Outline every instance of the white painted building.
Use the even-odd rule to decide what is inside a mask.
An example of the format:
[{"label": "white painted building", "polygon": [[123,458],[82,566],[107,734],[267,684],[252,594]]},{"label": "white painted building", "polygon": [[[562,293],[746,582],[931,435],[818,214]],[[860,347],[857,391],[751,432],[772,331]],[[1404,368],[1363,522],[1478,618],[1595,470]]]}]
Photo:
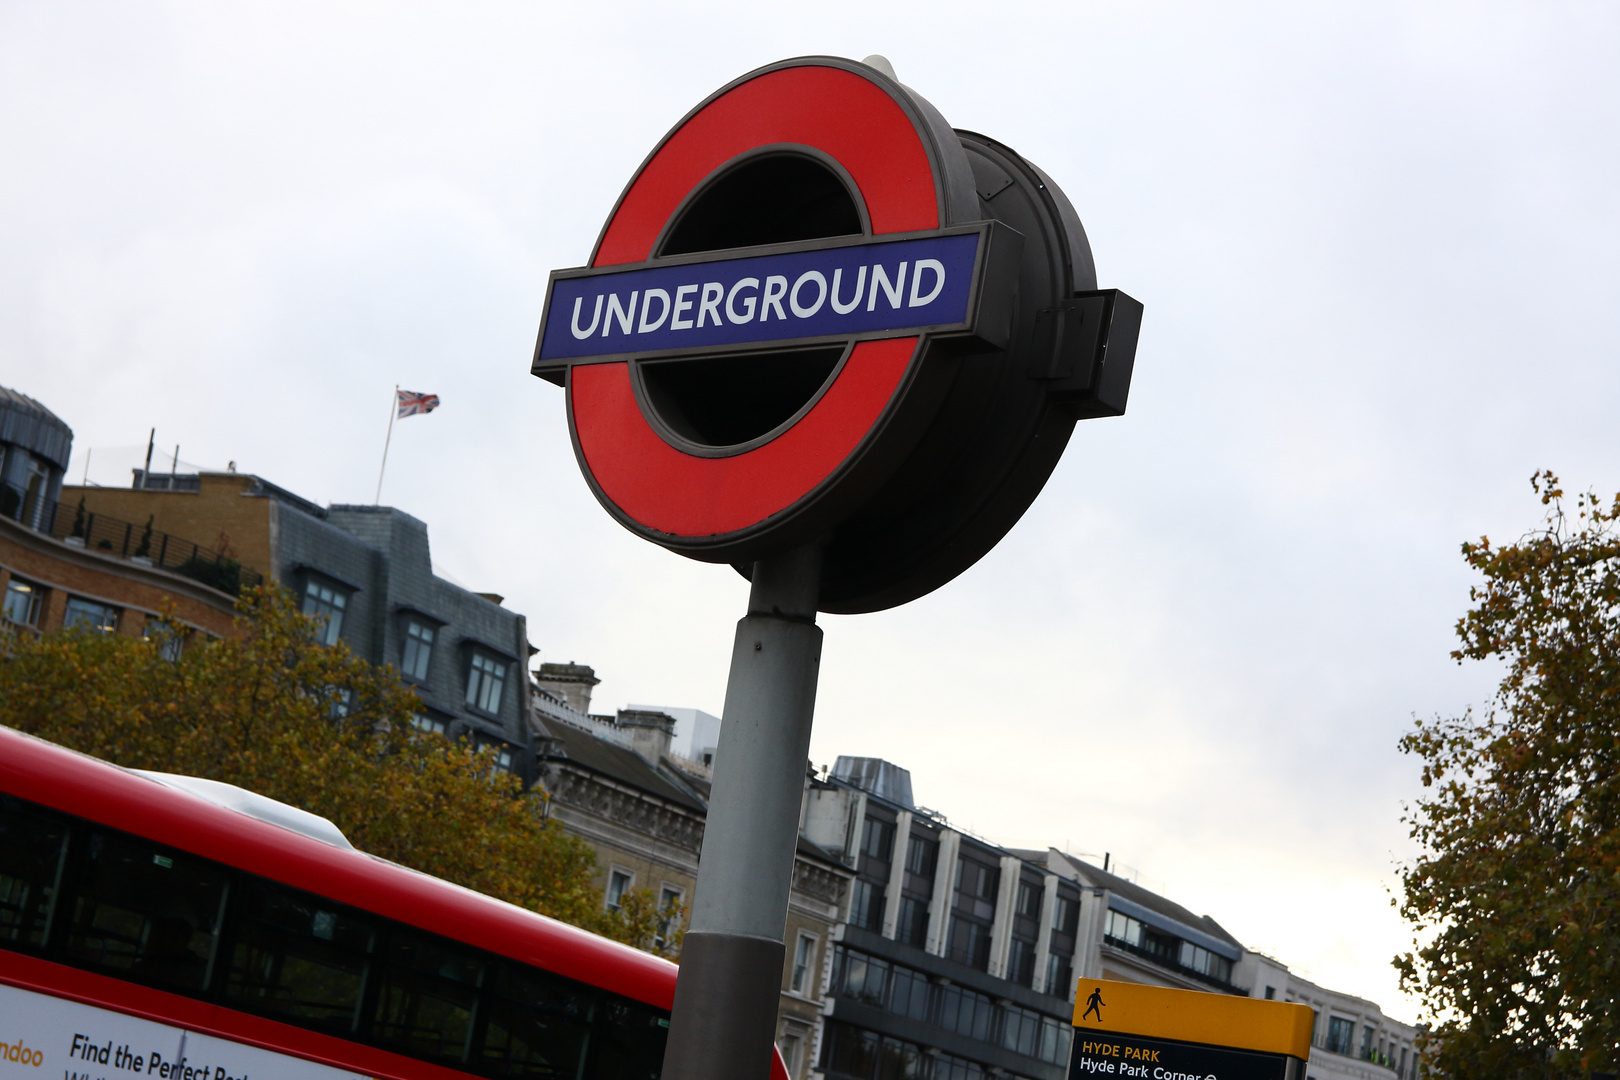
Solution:
[{"label": "white painted building", "polygon": [[1308,1075],[1311,1080],[1388,1080],[1392,1075],[1400,1080],[1417,1080],[1419,1061],[1414,1041],[1419,1029],[1384,1016],[1377,1003],[1325,988],[1290,972],[1284,964],[1264,954],[1247,950],[1235,971],[1234,979],[1250,987],[1251,996],[1307,1004],[1315,1014]]}]

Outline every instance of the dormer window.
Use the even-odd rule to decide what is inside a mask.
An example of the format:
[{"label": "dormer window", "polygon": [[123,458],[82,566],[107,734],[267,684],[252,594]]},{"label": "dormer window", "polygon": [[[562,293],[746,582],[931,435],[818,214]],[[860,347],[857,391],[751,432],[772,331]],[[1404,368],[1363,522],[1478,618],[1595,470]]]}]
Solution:
[{"label": "dormer window", "polygon": [[303,614],[315,618],[318,624],[315,631],[315,641],[326,645],[335,645],[339,639],[348,597],[346,591],[311,576],[306,583],[302,607]]},{"label": "dormer window", "polygon": [[498,715],[501,707],[508,663],[504,660],[479,650],[475,650],[471,653],[466,690],[466,705],[492,716]]},{"label": "dormer window", "polygon": [[403,676],[416,681],[426,681],[429,673],[435,637],[435,629],[431,624],[416,618],[406,618],[401,668]]}]

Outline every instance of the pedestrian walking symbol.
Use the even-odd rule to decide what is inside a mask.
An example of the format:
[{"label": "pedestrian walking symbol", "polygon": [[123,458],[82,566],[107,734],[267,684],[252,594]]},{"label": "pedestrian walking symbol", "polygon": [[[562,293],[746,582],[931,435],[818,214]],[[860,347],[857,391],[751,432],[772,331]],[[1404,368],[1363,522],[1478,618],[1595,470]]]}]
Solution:
[{"label": "pedestrian walking symbol", "polygon": [[1095,1013],[1099,1024],[1102,1020],[1100,1008],[1107,1004],[1102,1000],[1100,987],[1096,987],[1087,999],[1087,1008],[1081,1019]]}]

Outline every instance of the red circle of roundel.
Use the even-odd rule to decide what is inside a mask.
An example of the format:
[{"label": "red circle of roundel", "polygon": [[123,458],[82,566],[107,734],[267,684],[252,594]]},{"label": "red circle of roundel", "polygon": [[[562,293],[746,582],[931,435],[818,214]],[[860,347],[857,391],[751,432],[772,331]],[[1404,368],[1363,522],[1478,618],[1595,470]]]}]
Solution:
[{"label": "red circle of roundel", "polygon": [[[696,537],[734,533],[791,507],[828,479],[871,431],[901,383],[919,341],[913,337],[858,343],[820,399],[795,425],[758,447],[727,457],[690,455],[667,443],[647,421],[634,397],[627,362],[572,367],[568,382],[570,418],[585,465],[602,495],[640,525],[671,535]],[[687,118],[647,160],[610,218],[591,264],[597,267],[648,260],[659,235],[684,199],[704,180],[737,156],[764,145],[798,144],[818,149],[836,160],[854,180],[875,234],[940,228],[939,190],[927,150],[913,120],[893,97],[877,83],[840,67],[805,65],[769,71],[725,91]]]}]

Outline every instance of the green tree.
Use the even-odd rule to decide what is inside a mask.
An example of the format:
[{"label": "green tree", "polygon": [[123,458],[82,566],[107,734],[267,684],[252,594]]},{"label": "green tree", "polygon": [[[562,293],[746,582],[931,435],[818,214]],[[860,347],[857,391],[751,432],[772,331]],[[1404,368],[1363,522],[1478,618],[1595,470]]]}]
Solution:
[{"label": "green tree", "polygon": [[1418,995],[1433,1023],[1424,1054],[1430,1073],[1459,1080],[1570,1077],[1615,1069],[1620,1031],[1620,624],[1620,496],[1606,503],[1590,494],[1578,495],[1569,513],[1557,477],[1544,471],[1532,479],[1547,513],[1542,526],[1512,544],[1497,546],[1485,538],[1462,546],[1466,562],[1484,578],[1471,591],[1471,607],[1458,623],[1455,659],[1497,662],[1504,676],[1485,713],[1419,722],[1400,747],[1421,760],[1426,793],[1404,818],[1421,850],[1401,871],[1400,911],[1415,931],[1417,948],[1395,959],[1404,988]]},{"label": "green tree", "polygon": [[314,622],[297,611],[285,589],[270,585],[248,591],[240,601],[236,636],[210,641],[193,636],[177,660],[165,659],[164,637],[184,630],[171,622],[147,638],[78,632],[9,638],[0,667],[0,723],[127,767],[195,775],[235,784],[329,818],[362,850],[559,919],[622,938],[636,929],[603,912],[592,849],[545,818],[543,797],[523,794],[518,779],[497,768],[489,754],[414,728],[419,699],[390,670],[373,668],[341,644],[330,648],[314,641]]}]

